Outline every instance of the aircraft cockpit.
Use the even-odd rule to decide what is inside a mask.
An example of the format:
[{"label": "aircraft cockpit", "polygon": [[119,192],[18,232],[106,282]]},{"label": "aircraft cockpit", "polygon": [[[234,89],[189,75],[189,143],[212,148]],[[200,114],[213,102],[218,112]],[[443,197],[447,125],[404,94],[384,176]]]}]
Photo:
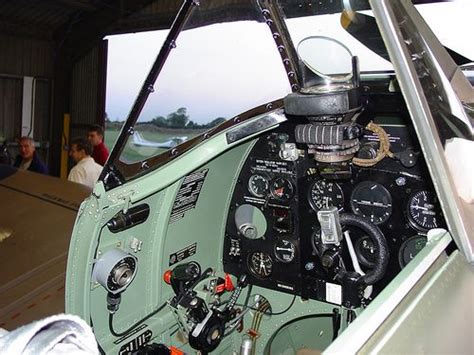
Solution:
[{"label": "aircraft cockpit", "polygon": [[[330,303],[342,304],[349,308],[354,308],[370,301],[417,253],[426,243],[426,231],[436,228],[445,228],[445,222],[412,128],[408,124],[408,113],[400,110],[400,105],[387,101],[379,91],[361,93],[357,58],[352,56],[347,48],[333,39],[321,37],[308,37],[298,45],[309,53],[337,53],[346,54],[346,68],[336,68],[336,74],[316,77],[320,72],[300,54],[305,67],[314,71],[313,76],[305,78],[311,85],[287,96],[284,101],[284,111],[287,121],[274,130],[260,137],[250,151],[239,173],[233,193],[227,218],[223,257],[224,270],[235,275],[245,274],[256,285]],[[375,97],[383,111],[368,105]]]},{"label": "aircraft cockpit", "polygon": [[[66,296],[68,311],[81,315],[93,328],[99,345],[105,353],[170,354],[188,353],[251,354],[314,354],[327,349],[361,317],[393,308],[392,297],[404,297],[418,281],[417,268],[430,268],[442,253],[460,254],[448,233],[461,235],[471,208],[467,198],[459,218],[452,215],[446,197],[452,180],[442,182],[448,167],[433,165],[440,152],[431,146],[415,96],[438,97],[437,102],[430,101],[435,127],[430,127],[441,147],[455,137],[472,144],[472,88],[465,77],[453,75],[454,92],[443,79],[437,60],[441,48],[433,49],[413,5],[405,3],[389,15],[401,31],[393,33],[383,19],[385,8],[376,2],[327,2],[323,4],[262,1],[233,4],[232,12],[214,1],[187,1],[183,3],[124,126],[99,182],[90,198],[80,208],[70,248]],[[161,106],[171,99],[170,92],[188,100],[190,95],[209,94],[218,108],[217,92],[232,115],[194,134],[173,131],[173,144],[150,144],[148,128],[152,123],[141,120],[149,96],[156,95]],[[245,53],[252,61],[241,60],[223,68],[215,66],[210,74],[200,70],[211,57],[181,56],[188,47],[201,51],[206,38],[221,39],[218,34],[231,33],[236,40],[223,39],[235,46],[246,45],[239,37],[266,39],[266,45]],[[366,62],[339,39],[322,34],[307,25],[337,18],[347,34],[373,52],[393,62],[392,71],[367,72]],[[188,81],[171,80],[173,61],[186,60]],[[415,85],[403,76],[403,58],[409,58]],[[230,58],[239,52],[227,53],[210,44],[211,53]],[[259,105],[249,105],[233,94],[237,90]],[[256,61],[255,81],[245,75]],[[220,86],[211,85],[213,75],[219,76]],[[275,77],[286,79],[284,84],[276,84]],[[405,38],[388,40],[394,33]],[[390,10],[394,2],[382,1]],[[452,95],[463,91],[462,100]],[[263,52],[272,48],[272,56]]]}]

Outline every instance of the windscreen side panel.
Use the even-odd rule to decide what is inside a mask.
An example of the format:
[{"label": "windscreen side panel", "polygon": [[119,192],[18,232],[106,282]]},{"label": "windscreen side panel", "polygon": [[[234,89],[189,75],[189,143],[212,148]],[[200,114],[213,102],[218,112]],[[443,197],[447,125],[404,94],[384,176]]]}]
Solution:
[{"label": "windscreen side panel", "polygon": [[103,180],[106,189],[117,186],[123,182],[123,175],[115,169],[114,164],[119,158],[123,152],[128,138],[133,133],[133,126],[136,122],[145,104],[150,93],[154,91],[153,86],[157,77],[161,71],[164,63],[174,45],[175,40],[186,20],[194,4],[192,0],[185,0],[178,13],[173,23],[164,43],[161,48],[151,68],[133,105],[125,123],[123,126],[112,151],[102,172],[98,180]]},{"label": "windscreen side panel", "polygon": [[[277,48],[278,42],[284,35],[278,35],[284,28],[272,30],[276,23],[284,23],[274,18],[279,16],[277,8],[268,9],[262,4],[252,1],[227,5],[217,1],[204,1],[198,4],[194,2],[188,18],[172,44],[172,48],[155,81],[150,88],[147,99],[132,127],[128,127],[119,156],[114,156],[113,165],[122,183],[144,175],[175,159],[204,141],[229,128],[255,116],[276,109],[280,98],[292,91],[292,81],[297,82],[294,70],[289,70],[283,62],[283,56]],[[293,72],[293,80],[287,72]]]},{"label": "windscreen side panel", "polygon": [[[453,181],[444,152],[444,143],[447,138],[451,138],[456,132],[448,133],[442,122],[450,112],[444,110],[447,106],[439,103],[447,98],[453,87],[439,88],[439,96],[434,97],[422,81],[423,77],[429,78],[430,75],[448,80],[442,69],[442,63],[439,59],[439,55],[446,55],[443,51],[439,50],[437,55],[432,54],[429,61],[420,60],[428,52],[434,53],[426,44],[435,40],[432,33],[426,33],[413,19],[417,9],[408,1],[371,0],[370,2],[392,62],[394,66],[401,89],[409,110],[438,195],[449,228],[458,246],[463,252],[469,262],[474,262],[474,222],[469,217],[469,211],[463,207],[464,203],[459,196]],[[437,104],[433,105],[432,99],[440,100]],[[422,21],[419,16],[416,16],[417,21]],[[426,52],[420,51],[424,47]],[[412,29],[409,33],[406,28]]]}]

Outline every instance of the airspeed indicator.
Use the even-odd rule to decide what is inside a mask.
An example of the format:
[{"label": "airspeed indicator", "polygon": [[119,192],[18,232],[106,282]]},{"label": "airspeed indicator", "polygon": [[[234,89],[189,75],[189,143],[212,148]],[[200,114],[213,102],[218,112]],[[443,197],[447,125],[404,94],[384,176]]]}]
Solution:
[{"label": "airspeed indicator", "polygon": [[327,208],[331,206],[334,206],[338,208],[338,210],[342,210],[344,200],[343,196],[343,192],[340,186],[336,183],[323,180],[317,180],[310,186],[308,196],[309,202],[311,206],[316,212],[323,208]]}]

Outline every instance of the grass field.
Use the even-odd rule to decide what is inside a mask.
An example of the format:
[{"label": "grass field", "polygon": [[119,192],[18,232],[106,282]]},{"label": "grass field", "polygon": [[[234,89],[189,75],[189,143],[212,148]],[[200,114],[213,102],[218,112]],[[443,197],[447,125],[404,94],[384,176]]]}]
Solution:
[{"label": "grass field", "polygon": [[[137,162],[164,152],[169,149],[151,147],[135,146],[130,138],[121,156],[121,161],[132,162]],[[154,130],[143,128],[139,130],[139,131],[143,138],[149,141],[158,143],[167,141],[172,137],[181,136],[185,136],[189,139],[203,132],[199,130]],[[120,132],[118,129],[113,129],[107,128],[105,132],[105,144],[111,151]]]}]

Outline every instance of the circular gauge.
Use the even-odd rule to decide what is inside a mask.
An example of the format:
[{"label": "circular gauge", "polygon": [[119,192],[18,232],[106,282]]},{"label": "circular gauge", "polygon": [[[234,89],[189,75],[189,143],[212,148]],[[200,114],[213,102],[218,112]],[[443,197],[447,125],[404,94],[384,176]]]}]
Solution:
[{"label": "circular gauge", "polygon": [[352,192],[350,204],[352,209],[355,214],[366,218],[375,224],[381,224],[388,220],[392,212],[392,199],[388,190],[381,184],[369,181],[365,181],[358,184]]},{"label": "circular gauge", "polygon": [[408,202],[408,215],[410,223],[416,228],[424,231],[438,227],[441,219],[441,211],[436,196],[429,191],[423,190],[415,193],[411,196]]},{"label": "circular gauge", "polygon": [[274,198],[281,201],[287,201],[291,199],[293,197],[294,193],[294,188],[292,183],[286,178],[280,177],[276,179],[271,183],[271,193]]},{"label": "circular gauge", "polygon": [[249,255],[248,262],[248,266],[251,273],[255,276],[259,278],[266,278],[270,276],[272,272],[273,263],[271,258],[268,254],[261,252],[254,252]]},{"label": "circular gauge", "polygon": [[296,247],[293,242],[289,241],[290,240],[280,239],[275,245],[275,255],[276,257],[280,262],[289,263],[293,261],[296,253]]},{"label": "circular gauge", "polygon": [[364,236],[356,241],[354,248],[357,255],[358,260],[363,266],[367,267],[372,268],[376,265],[376,261],[377,249],[374,244],[372,240],[369,236]]},{"label": "circular gauge", "polygon": [[259,174],[254,174],[249,178],[248,185],[249,192],[256,197],[262,198],[266,196],[268,192],[269,187],[269,183],[267,178],[266,177]]},{"label": "circular gauge", "polygon": [[309,202],[312,208],[316,211],[318,211],[323,208],[331,206],[335,206],[340,210],[342,210],[344,200],[343,197],[343,192],[341,188],[337,183],[324,181],[325,180],[318,180],[310,185],[308,196]]},{"label": "circular gauge", "polygon": [[416,235],[409,238],[401,245],[398,256],[400,267],[403,268],[424,248],[427,242],[426,236]]}]

